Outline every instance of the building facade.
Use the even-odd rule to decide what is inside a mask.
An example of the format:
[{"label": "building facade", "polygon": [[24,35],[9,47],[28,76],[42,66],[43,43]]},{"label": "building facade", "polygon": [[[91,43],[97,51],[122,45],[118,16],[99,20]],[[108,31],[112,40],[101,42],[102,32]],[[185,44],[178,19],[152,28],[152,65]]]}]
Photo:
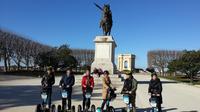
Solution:
[{"label": "building facade", "polygon": [[127,70],[133,70],[135,67],[135,58],[136,56],[132,54],[119,54],[118,57],[117,69],[120,71]]}]

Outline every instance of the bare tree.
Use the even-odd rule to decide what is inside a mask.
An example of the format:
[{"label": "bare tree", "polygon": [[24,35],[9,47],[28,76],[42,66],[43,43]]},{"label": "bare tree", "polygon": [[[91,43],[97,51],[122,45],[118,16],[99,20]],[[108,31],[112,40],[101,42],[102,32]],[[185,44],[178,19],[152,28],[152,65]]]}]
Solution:
[{"label": "bare tree", "polygon": [[[45,52],[52,51],[53,47],[46,45],[40,43],[32,40],[25,37],[12,32],[6,30],[0,29],[0,59],[4,60],[4,65],[5,71],[9,71],[13,66],[17,66],[17,69],[20,70],[25,67],[26,67],[27,71],[30,68],[35,68],[38,66],[36,62],[37,60],[38,55]],[[93,62],[94,58],[94,50],[86,49],[73,49],[70,51],[72,51],[70,55],[74,56],[78,62],[78,65],[89,65]]]},{"label": "bare tree", "polygon": [[5,71],[8,71],[12,65],[17,65],[17,67],[18,71],[21,67],[22,66],[26,66],[27,70],[30,66],[30,65],[35,66],[33,65],[37,66],[34,63],[36,60],[37,55],[41,52],[44,52],[49,50],[53,48],[52,47],[45,45],[39,43],[21,36],[18,35],[11,32],[0,29],[0,54],[2,55],[0,55],[4,61],[4,65]]},{"label": "bare tree", "polygon": [[153,51],[149,51],[147,55],[148,61],[148,67],[152,67],[157,69],[161,75],[165,76],[165,70],[167,67],[169,62],[171,62],[173,60],[180,58],[181,54],[182,56],[182,51],[168,50],[151,50]]}]

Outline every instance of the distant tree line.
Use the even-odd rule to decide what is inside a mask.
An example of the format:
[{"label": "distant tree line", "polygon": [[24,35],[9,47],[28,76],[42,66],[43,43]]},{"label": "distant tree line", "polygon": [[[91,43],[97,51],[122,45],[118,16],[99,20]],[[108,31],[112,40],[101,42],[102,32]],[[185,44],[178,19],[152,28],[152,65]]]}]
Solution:
[{"label": "distant tree line", "polygon": [[188,78],[189,78],[192,83],[193,81],[193,80],[199,73],[200,75],[200,50],[194,51],[196,50],[189,51],[185,50],[183,51],[179,51],[161,50],[151,50],[153,51],[149,51],[147,55],[148,61],[148,68],[152,68],[156,70],[160,73],[161,76],[166,76],[166,72],[171,74],[173,73],[175,77],[178,74],[176,73],[184,75]]},{"label": "distant tree line", "polygon": [[182,51],[170,50],[151,50],[153,51],[149,51],[147,55],[148,63],[148,67],[151,68],[151,67],[156,69],[160,74],[160,75],[165,76],[166,74],[165,75],[166,70],[168,67],[169,62],[171,62],[173,60],[178,59],[182,56],[183,52]]},{"label": "distant tree line", "polygon": [[90,66],[94,60],[94,56],[95,52],[94,50],[86,49],[72,49],[72,55],[77,59],[78,65],[83,66]]},{"label": "distant tree line", "polygon": [[27,69],[31,66],[36,67],[36,62],[38,54],[42,52],[46,52],[51,50],[53,48],[47,45],[41,44],[40,43],[23,37],[7,31],[0,30],[0,59],[4,61],[4,65],[5,71],[10,71],[12,65],[12,69],[15,65],[17,70],[21,69],[22,65],[25,65]]},{"label": "distant tree line", "polygon": [[82,49],[70,49],[68,45],[66,44],[62,45],[58,47],[53,47],[46,45],[40,43],[16,34],[11,32],[0,29],[0,61],[3,61],[5,71],[18,70],[26,69],[27,70],[42,70],[46,68],[48,66],[52,66],[56,68],[57,69],[58,68],[73,67],[81,66],[90,65],[94,57],[94,50]]},{"label": "distant tree line", "polygon": [[193,83],[193,79],[199,74],[200,74],[200,50],[196,51],[192,50],[194,51],[183,51],[183,55],[179,58],[171,61],[168,65],[168,71],[171,73],[177,74],[175,73],[179,72],[185,75],[189,78],[191,83]]},{"label": "distant tree line", "polygon": [[35,62],[40,68],[44,68],[44,69],[48,67],[49,66],[51,66],[55,68],[56,71],[58,67],[59,68],[65,70],[65,68],[69,67],[72,68],[76,68],[77,66],[77,61],[74,56],[71,55],[71,50],[67,44],[65,44],[58,47],[53,48],[50,50],[45,52],[41,52],[39,53]]}]

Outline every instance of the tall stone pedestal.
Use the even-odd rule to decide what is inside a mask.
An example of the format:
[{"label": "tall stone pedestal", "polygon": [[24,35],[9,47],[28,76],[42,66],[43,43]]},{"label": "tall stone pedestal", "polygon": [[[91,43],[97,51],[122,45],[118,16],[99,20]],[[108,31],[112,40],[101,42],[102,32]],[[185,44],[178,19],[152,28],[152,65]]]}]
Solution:
[{"label": "tall stone pedestal", "polygon": [[101,68],[103,70],[107,70],[111,73],[109,74],[114,74],[115,70],[116,70],[116,66],[114,62],[115,60],[115,49],[117,46],[112,36],[96,36],[95,41],[94,39],[95,47],[95,56],[94,61],[91,66],[91,70],[94,70],[94,68],[98,68],[97,69]]}]

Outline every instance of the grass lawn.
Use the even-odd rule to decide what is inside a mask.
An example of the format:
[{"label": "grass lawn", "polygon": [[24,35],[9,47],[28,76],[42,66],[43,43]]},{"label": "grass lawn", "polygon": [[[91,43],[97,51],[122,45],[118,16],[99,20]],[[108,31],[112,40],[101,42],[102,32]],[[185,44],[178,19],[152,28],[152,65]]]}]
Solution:
[{"label": "grass lawn", "polygon": [[[162,78],[171,79],[169,80],[174,80],[185,83],[190,83],[190,79],[187,77],[182,75],[178,75],[176,76],[167,76],[163,77],[162,75]],[[193,80],[193,84],[196,85],[200,85],[200,79],[197,79],[197,78]]]},{"label": "grass lawn", "polygon": [[[28,76],[35,77],[42,76],[46,73],[43,71],[31,71],[21,70],[19,71],[14,71],[4,72],[0,72],[0,75],[8,75],[23,76]],[[61,75],[65,74],[65,71],[56,71],[55,75],[57,76],[61,76]],[[81,75],[84,73],[82,72],[77,72],[73,74],[77,75]]]}]

